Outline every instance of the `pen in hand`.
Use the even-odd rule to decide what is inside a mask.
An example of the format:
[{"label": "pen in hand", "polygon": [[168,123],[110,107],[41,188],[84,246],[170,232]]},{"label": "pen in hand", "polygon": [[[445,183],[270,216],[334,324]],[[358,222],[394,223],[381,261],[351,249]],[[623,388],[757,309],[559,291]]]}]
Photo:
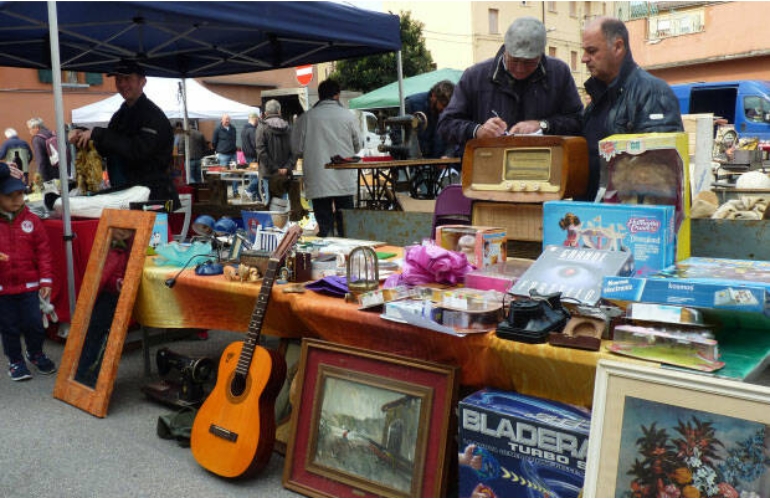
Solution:
[{"label": "pen in hand", "polygon": [[[491,112],[494,116],[500,119],[502,119],[497,112],[493,109],[492,108]],[[509,135],[508,130],[505,130],[503,133],[503,135]]]}]

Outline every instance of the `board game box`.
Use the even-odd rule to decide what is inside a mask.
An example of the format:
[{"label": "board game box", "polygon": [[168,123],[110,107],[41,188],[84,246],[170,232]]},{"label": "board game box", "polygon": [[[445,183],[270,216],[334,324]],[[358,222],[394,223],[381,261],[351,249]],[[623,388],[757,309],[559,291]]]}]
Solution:
[{"label": "board game box", "polygon": [[651,276],[644,278],[622,278],[604,277],[601,297],[613,301],[658,303],[750,312],[770,313],[767,301],[770,290],[770,262],[733,259],[698,257],[691,257],[675,264]]},{"label": "board game box", "polygon": [[573,201],[549,201],[544,204],[543,227],[543,246],[560,245],[568,247],[619,250],[629,251],[632,255],[634,268],[632,275],[642,277],[662,270],[673,264],[675,256],[676,237],[674,225],[675,215],[673,206],[593,203]]},{"label": "board game box", "polygon": [[574,248],[552,245],[546,247],[538,258],[509,290],[511,294],[522,296],[530,296],[530,290],[534,288],[540,294],[562,293],[561,300],[572,300],[584,305],[593,306],[597,305],[601,297],[602,281],[603,276],[626,276],[632,271],[632,262],[631,253],[627,251],[614,251],[585,248]]},{"label": "board game box", "polygon": [[459,497],[579,497],[584,482],[588,435],[590,427],[590,413],[586,410],[557,402],[511,392],[489,389],[484,389],[469,396],[459,402],[460,441],[459,446]]}]

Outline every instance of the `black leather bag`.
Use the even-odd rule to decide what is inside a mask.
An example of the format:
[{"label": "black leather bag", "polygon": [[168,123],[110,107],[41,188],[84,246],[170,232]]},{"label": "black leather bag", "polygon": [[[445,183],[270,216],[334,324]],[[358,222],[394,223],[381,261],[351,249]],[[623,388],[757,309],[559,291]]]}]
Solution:
[{"label": "black leather bag", "polygon": [[533,289],[530,293],[530,297],[511,302],[507,319],[499,323],[496,333],[499,338],[529,343],[543,343],[547,341],[550,333],[562,331],[570,317],[569,313],[561,304],[561,293],[555,293],[547,295],[541,295]]}]

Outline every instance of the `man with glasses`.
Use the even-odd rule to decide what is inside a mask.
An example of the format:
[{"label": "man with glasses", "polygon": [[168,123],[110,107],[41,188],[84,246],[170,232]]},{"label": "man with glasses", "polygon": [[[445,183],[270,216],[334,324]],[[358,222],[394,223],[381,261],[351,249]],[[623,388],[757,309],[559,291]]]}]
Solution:
[{"label": "man with glasses", "polygon": [[622,21],[613,18],[603,17],[595,20],[585,28],[583,36],[583,54],[582,59],[591,75],[584,85],[591,99],[583,118],[583,130],[589,147],[589,187],[583,200],[593,201],[600,186],[606,186],[606,172],[601,173],[601,163],[599,158],[598,141],[613,134],[626,134],[656,132],[679,132],[683,129],[678,100],[667,83],[647,73],[634,62],[629,46],[628,30]]},{"label": "man with glasses", "polygon": [[509,134],[527,134],[540,133],[552,135],[581,135],[580,118],[583,106],[569,68],[563,61],[545,55],[546,31],[542,22],[532,17],[522,17],[513,22],[504,36],[504,44],[493,58],[481,62],[466,69],[455,88],[452,98],[439,119],[437,131],[446,141],[464,148],[465,141],[475,138],[489,138]]}]

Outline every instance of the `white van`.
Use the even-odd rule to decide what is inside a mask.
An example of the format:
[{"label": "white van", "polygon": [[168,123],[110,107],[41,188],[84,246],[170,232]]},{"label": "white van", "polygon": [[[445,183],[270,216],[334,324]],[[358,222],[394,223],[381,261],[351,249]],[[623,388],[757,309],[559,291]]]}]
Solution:
[{"label": "white van", "polygon": [[[359,133],[362,143],[362,149],[358,152],[358,156],[362,157],[367,156],[384,156],[388,154],[387,152],[379,152],[378,147],[382,142],[381,136],[377,133],[378,129],[378,121],[376,115],[370,112],[354,109],[349,110],[355,115],[359,125]],[[389,135],[385,133],[385,144],[390,145],[391,143]]]}]

